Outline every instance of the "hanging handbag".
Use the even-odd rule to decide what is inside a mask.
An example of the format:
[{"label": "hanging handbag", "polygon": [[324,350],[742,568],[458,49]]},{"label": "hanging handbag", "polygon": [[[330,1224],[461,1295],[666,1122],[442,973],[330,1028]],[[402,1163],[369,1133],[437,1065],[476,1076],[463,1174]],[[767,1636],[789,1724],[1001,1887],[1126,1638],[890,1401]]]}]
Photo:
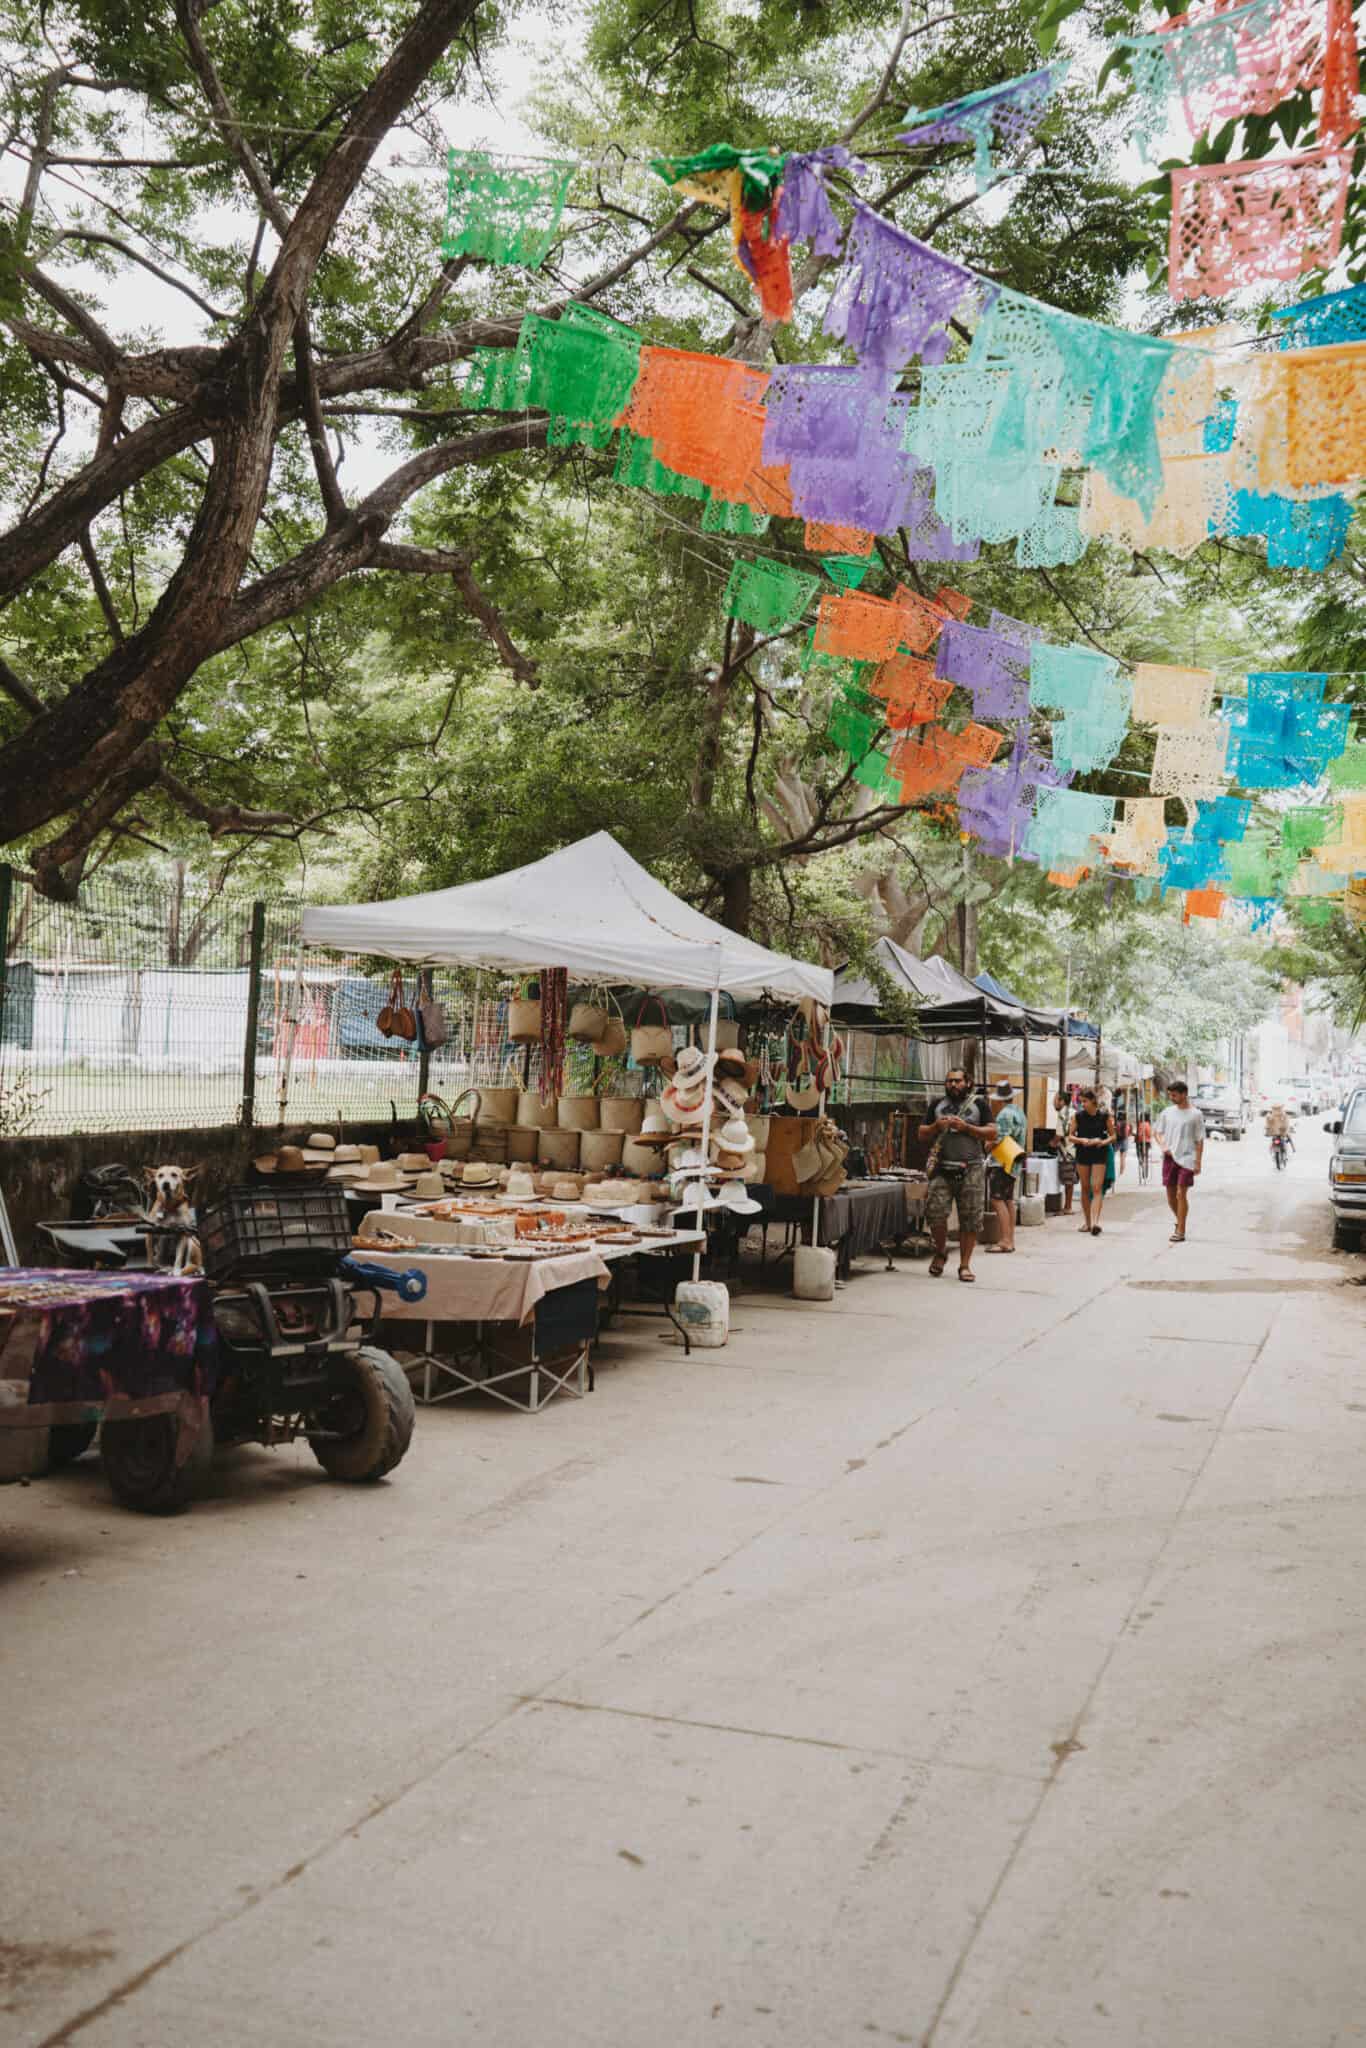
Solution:
[{"label": "hanging handbag", "polygon": [[590,999],[576,1001],[571,1008],[565,1034],[567,1038],[590,1043],[600,1039],[606,1029],[609,1019],[609,1014],[603,1002]]},{"label": "hanging handbag", "polygon": [[388,1000],[376,1019],[377,1029],[385,1036],[399,1038],[407,1042],[415,1041],[417,1034],[417,1022],[413,1012],[405,1003],[401,971],[395,967],[391,983]]},{"label": "hanging handbag", "polygon": [[509,1000],[507,1036],[512,1043],[522,1045],[534,1045],[540,1042],[542,1026],[542,1008],[538,978],[528,977],[518,984],[517,993]]},{"label": "hanging handbag", "polygon": [[429,974],[419,977],[417,1002],[416,1006],[421,1045],[429,1052],[434,1051],[447,1043],[449,1036],[449,1024],[444,1007],[435,996]]},{"label": "hanging handbag", "polygon": [[740,1044],[740,1025],[736,1017],[733,998],[727,992],[722,992],[719,999],[715,1035],[715,1046],[717,1050],[737,1049]]},{"label": "hanging handbag", "polygon": [[[642,999],[631,1032],[630,1048],[633,1061],[639,1066],[659,1066],[673,1055],[673,1035],[666,1007],[658,996],[647,996]],[[660,1021],[652,1023],[645,1021],[647,1010],[652,1002],[657,1009]]]},{"label": "hanging handbag", "polygon": [[796,1072],[789,1082],[786,1093],[787,1107],[801,1112],[816,1109],[819,1105],[821,1092],[811,1071],[806,1048],[803,1043]]}]

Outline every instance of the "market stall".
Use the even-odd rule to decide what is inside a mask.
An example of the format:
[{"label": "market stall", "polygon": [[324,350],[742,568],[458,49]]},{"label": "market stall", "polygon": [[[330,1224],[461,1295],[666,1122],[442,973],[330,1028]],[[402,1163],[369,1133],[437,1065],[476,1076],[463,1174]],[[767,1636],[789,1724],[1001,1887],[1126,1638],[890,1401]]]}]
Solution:
[{"label": "market stall", "polygon": [[[533,863],[492,879],[387,902],[304,909],[302,944],[376,956],[413,967],[464,966],[522,976],[559,973],[591,988],[683,989],[704,993],[708,1003],[704,1044],[695,1057],[685,1049],[665,1091],[673,1124],[660,1135],[641,1129],[627,1144],[657,1161],[651,1172],[663,1173],[671,1141],[683,1129],[695,1143],[706,1192],[693,1216],[711,1213],[712,1182],[729,1171],[712,1126],[728,1129],[724,1049],[717,1051],[720,997],[793,1005],[805,1001],[829,1007],[833,979],[830,970],[775,953],[717,923],[672,894],[606,833],[598,833]],[[452,1320],[476,1326],[484,1283],[467,1270],[478,1262],[459,1261],[441,1282]],[[651,1056],[672,1064],[668,1021],[636,1027],[663,1039]],[[673,1208],[683,1209],[673,1185]]]}]

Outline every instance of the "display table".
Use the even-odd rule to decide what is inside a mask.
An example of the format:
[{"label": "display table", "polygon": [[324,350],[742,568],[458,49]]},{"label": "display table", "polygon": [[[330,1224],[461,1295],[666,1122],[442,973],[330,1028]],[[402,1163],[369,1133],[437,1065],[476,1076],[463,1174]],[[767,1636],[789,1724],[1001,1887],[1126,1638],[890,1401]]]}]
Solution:
[{"label": "display table", "polygon": [[[428,1292],[419,1303],[405,1303],[385,1295],[385,1322],[422,1324],[424,1348],[409,1361],[423,1370],[417,1399],[430,1404],[481,1391],[525,1412],[536,1412],[559,1392],[579,1398],[594,1385],[588,1355],[598,1327],[600,1295],[623,1262],[692,1251],[704,1241],[699,1230],[687,1229],[634,1245],[602,1245],[541,1260],[487,1258],[427,1252],[420,1246],[395,1252],[364,1252],[365,1261],[397,1271],[417,1269],[426,1277]],[[437,1325],[456,1326],[438,1350]],[[686,1348],[687,1334],[665,1303],[659,1309],[682,1332]],[[618,1304],[614,1312],[630,1315],[654,1311]]]},{"label": "display table", "polygon": [[29,1429],[175,1414],[179,1423],[178,1462],[187,1459],[204,1424],[219,1370],[219,1349],[208,1284],[159,1274],[126,1274],[19,1268],[0,1271],[0,1427]]},{"label": "display table", "polygon": [[[924,1211],[927,1188],[926,1183],[895,1180],[874,1180],[847,1184],[834,1195],[820,1198],[818,1241],[837,1250],[837,1275],[848,1279],[852,1259],[902,1243],[918,1225]],[[804,1195],[778,1195],[773,1202],[772,1220],[789,1226],[789,1235],[811,1227],[816,1198]]]},{"label": "display table", "polygon": [[1061,1184],[1058,1158],[1054,1155],[1029,1154],[1025,1163],[1025,1174],[1035,1178],[1035,1191],[1046,1196],[1061,1194]]}]

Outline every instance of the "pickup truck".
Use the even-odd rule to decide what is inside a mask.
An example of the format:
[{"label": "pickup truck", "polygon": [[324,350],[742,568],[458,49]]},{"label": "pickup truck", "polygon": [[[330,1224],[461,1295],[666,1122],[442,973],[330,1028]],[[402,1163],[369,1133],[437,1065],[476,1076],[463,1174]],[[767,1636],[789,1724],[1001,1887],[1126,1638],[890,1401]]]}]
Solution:
[{"label": "pickup truck", "polygon": [[1240,1141],[1245,1130],[1245,1113],[1240,1093],[1235,1089],[1222,1084],[1207,1083],[1196,1086],[1193,1106],[1201,1112],[1208,1134],[1216,1134],[1235,1142]]}]

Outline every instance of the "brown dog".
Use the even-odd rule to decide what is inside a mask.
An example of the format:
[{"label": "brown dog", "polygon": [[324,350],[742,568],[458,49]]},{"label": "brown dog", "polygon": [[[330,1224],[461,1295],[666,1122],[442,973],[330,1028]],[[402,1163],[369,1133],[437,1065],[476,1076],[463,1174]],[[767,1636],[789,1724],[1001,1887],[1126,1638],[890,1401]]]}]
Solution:
[{"label": "brown dog", "polygon": [[151,1230],[144,1236],[148,1263],[169,1268],[179,1276],[199,1274],[203,1270],[202,1251],[198,1237],[184,1233],[192,1230],[197,1219],[189,1197],[189,1184],[199,1172],[199,1167],[184,1168],[171,1164],[146,1169],[144,1176],[151,1198],[144,1212],[144,1220],[150,1224],[172,1224],[181,1228],[159,1235]]}]

